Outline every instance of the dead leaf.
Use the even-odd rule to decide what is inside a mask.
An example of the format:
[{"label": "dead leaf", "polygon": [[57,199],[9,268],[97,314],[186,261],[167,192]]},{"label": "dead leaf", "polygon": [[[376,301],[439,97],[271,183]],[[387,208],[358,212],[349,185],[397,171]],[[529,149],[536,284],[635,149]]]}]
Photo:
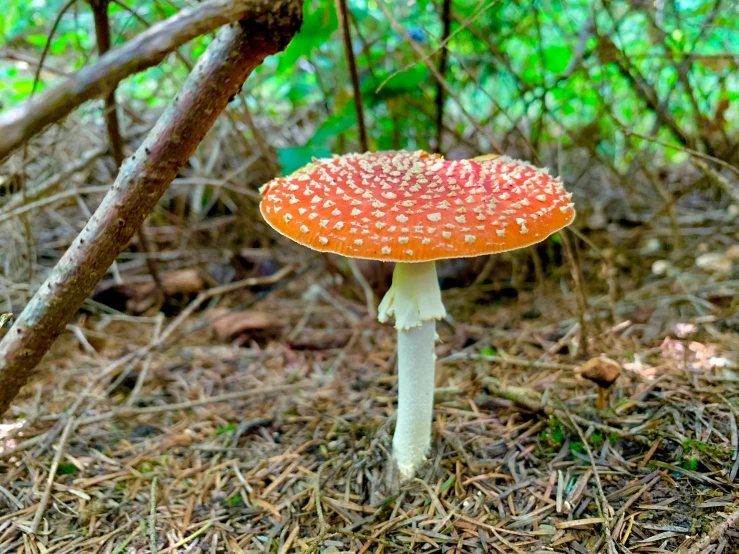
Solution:
[{"label": "dead leaf", "polygon": [[185,269],[167,273],[162,276],[162,285],[167,295],[187,295],[196,294],[204,289],[205,284],[199,273],[196,269]]},{"label": "dead leaf", "polygon": [[209,319],[213,320],[213,329],[217,337],[222,341],[228,341],[246,333],[252,333],[256,331],[262,331],[279,332],[283,325],[283,321],[268,312],[252,310],[229,313],[226,308],[217,308],[208,312]]}]

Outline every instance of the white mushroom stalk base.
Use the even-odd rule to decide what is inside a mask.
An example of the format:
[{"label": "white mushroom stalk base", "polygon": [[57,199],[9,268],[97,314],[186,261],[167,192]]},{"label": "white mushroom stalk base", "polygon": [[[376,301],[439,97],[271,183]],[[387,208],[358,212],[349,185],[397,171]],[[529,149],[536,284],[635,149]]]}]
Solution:
[{"label": "white mushroom stalk base", "polygon": [[393,439],[392,455],[402,480],[411,479],[425,459],[431,442],[435,380],[435,364],[434,343],[436,335],[435,320],[425,322],[419,327],[398,331],[398,392],[399,396],[396,427]]},{"label": "white mushroom stalk base", "polygon": [[403,481],[413,478],[425,459],[430,446],[435,380],[435,358],[434,347],[436,338],[435,321],[447,315],[443,306],[434,262],[413,263],[396,263],[392,285],[380,305],[378,318],[382,323],[391,316],[395,316],[398,333],[398,363],[399,393],[397,419],[392,454],[399,478]]}]

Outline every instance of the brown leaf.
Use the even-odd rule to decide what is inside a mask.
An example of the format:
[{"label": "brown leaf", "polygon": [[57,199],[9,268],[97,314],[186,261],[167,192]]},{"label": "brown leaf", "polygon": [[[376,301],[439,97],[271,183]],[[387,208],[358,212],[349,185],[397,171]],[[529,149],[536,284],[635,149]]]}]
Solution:
[{"label": "brown leaf", "polygon": [[208,317],[213,320],[213,328],[216,335],[221,341],[226,341],[231,340],[245,333],[267,330],[273,332],[278,332],[284,323],[278,318],[266,312],[260,311],[243,311],[231,313],[227,315],[222,315],[228,313],[224,307],[209,311]]},{"label": "brown leaf", "polygon": [[185,269],[167,273],[162,276],[162,285],[167,295],[185,295],[196,294],[204,289],[205,284],[199,273],[196,269]]}]

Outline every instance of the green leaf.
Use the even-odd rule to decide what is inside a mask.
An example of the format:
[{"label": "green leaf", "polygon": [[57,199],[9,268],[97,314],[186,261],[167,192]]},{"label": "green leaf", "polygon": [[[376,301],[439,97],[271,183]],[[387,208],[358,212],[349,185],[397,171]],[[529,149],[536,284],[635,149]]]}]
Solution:
[{"label": "green leaf", "polygon": [[219,427],[216,432],[218,436],[235,431],[237,427],[236,424],[231,423],[227,425]]},{"label": "green leaf", "polygon": [[77,466],[73,464],[69,463],[59,464],[57,471],[61,475],[69,475],[77,473],[79,470]]},{"label": "green leaf", "polygon": [[47,36],[43,34],[31,34],[26,37],[26,40],[31,44],[35,46],[42,47],[46,44],[47,40]]},{"label": "green leaf", "polygon": [[493,356],[497,355],[497,352],[495,348],[491,347],[486,347],[480,351],[480,354],[484,356]]},{"label": "green leaf", "polygon": [[284,52],[279,57],[278,73],[292,71],[297,59],[309,53],[314,49],[326,43],[332,34],[338,27],[338,20],[334,2],[318,2],[318,6],[313,9],[313,0],[305,0],[303,25]]},{"label": "green leaf", "polygon": [[561,443],[564,441],[565,437],[564,433],[560,426],[555,427],[551,432],[551,436],[552,440],[556,443]]},{"label": "green leaf", "polygon": [[319,147],[312,147],[306,146],[304,147],[289,147],[277,149],[280,163],[282,167],[282,175],[288,175],[312,162],[314,158],[323,158],[330,157],[330,152],[327,148]]},{"label": "green leaf", "polygon": [[[20,79],[13,82],[13,87],[14,90],[21,99],[31,94],[33,87],[33,79]],[[39,91],[43,88],[43,83],[39,82],[37,85],[36,90]]]},{"label": "green leaf", "polygon": [[688,470],[693,471],[697,468],[698,464],[698,460],[694,459],[686,459],[688,460],[684,460],[682,464],[683,468]]},{"label": "green leaf", "polygon": [[240,495],[236,495],[225,500],[226,503],[231,506],[235,506],[241,503],[242,499]]},{"label": "green leaf", "polygon": [[[375,71],[374,80],[369,79],[363,83],[362,87],[363,91],[363,95],[368,102],[375,103],[379,100],[384,100],[406,94],[417,94],[421,92],[421,85],[428,75],[428,71],[425,66],[418,66],[394,75],[393,72]],[[378,93],[376,89],[387,79]],[[393,76],[388,79],[391,74]]]},{"label": "green leaf", "polygon": [[348,103],[344,110],[340,113],[335,114],[328,118],[319,126],[311,139],[307,142],[307,146],[314,147],[319,147],[326,146],[327,141],[335,137],[339,134],[355,127],[357,123],[354,101]]},{"label": "green leaf", "polygon": [[558,74],[564,71],[569,65],[572,55],[572,50],[569,46],[563,45],[551,46],[543,50],[544,65],[545,69],[553,73]]}]

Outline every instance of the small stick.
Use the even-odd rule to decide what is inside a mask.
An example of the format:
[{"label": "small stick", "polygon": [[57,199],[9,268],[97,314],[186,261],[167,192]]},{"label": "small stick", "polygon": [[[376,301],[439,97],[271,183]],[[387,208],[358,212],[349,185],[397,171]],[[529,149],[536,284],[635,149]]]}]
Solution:
[{"label": "small stick", "polygon": [[[563,420],[567,419],[567,414],[562,410],[556,409],[540,401],[538,393],[528,388],[501,385],[497,379],[483,375],[480,380],[482,384],[491,395],[510,400],[526,409]],[[632,440],[651,447],[654,442],[646,438],[623,429],[592,421],[579,415],[574,414],[569,416],[574,420],[584,426],[591,426],[598,431],[615,435],[621,438]]]},{"label": "small stick", "polygon": [[46,488],[36,511],[31,527],[31,533],[36,534],[51,496],[55,477],[61,460],[64,454],[67,443],[73,430],[76,426],[77,420],[75,417],[70,417],[61,436],[57,451],[54,458],[50,469]]},{"label": "small stick", "polygon": [[336,7],[339,24],[342,34],[347,61],[354,93],[354,101],[358,127],[360,148],[362,152],[368,151],[368,143],[365,123],[364,119],[362,95],[358,74],[355,57],[352,46],[351,35],[348,20],[348,9],[346,0],[336,0]]},{"label": "small stick", "polygon": [[369,283],[362,273],[357,264],[355,259],[351,258],[346,258],[353,276],[362,289],[363,293],[364,293],[368,315],[374,320],[377,316],[377,301],[373,290]]},{"label": "small stick", "polygon": [[463,103],[459,97],[449,86],[434,64],[428,58],[423,51],[391,12],[383,0],[378,0],[377,4],[386,17],[389,21],[393,29],[398,32],[420,58],[420,61],[424,63],[446,93],[451,98],[458,104],[458,108],[471,124],[487,141],[492,149],[498,153],[502,153],[503,151],[496,141],[484,126],[465,108]]},{"label": "small stick", "polygon": [[187,537],[183,539],[161,551],[157,554],[167,554],[170,552],[174,552],[180,547],[190,542],[201,535],[206,531],[213,525],[214,521],[212,519],[207,521],[205,525]]},{"label": "small stick", "polygon": [[320,532],[306,552],[306,554],[314,554],[331,528],[326,524],[322,505],[320,485],[322,470],[328,465],[334,462],[334,460],[329,460],[318,468],[314,485],[314,490],[316,510],[320,526]]},{"label": "small stick", "polygon": [[[138,397],[142,389],[152,362],[152,353],[150,352],[145,355],[143,364],[134,387],[125,404],[130,407],[134,405],[135,401]],[[164,320],[162,312],[157,315],[153,333],[152,342],[156,343],[159,341],[159,337]]]},{"label": "small stick", "polygon": [[315,382],[305,381],[287,385],[280,385],[269,387],[262,387],[248,390],[236,391],[217,396],[196,400],[179,403],[156,406],[152,406],[141,408],[125,408],[91,416],[80,420],[79,425],[86,425],[112,418],[145,414],[151,414],[184,409],[189,409],[213,403],[222,402],[246,398],[253,396],[260,396],[291,391],[301,388],[315,388]]},{"label": "small stick", "polygon": [[140,534],[142,530],[142,526],[140,526],[135,530],[120,544],[116,548],[111,554],[122,554],[126,548],[133,540],[135,538]]},{"label": "small stick", "polygon": [[530,368],[555,370],[570,371],[574,371],[576,365],[567,364],[563,364],[552,362],[543,362],[526,360],[509,356],[490,355],[478,354],[463,352],[457,352],[439,360],[440,363],[451,362],[458,360],[462,361],[471,360],[479,360],[502,364],[507,364]]},{"label": "small stick", "polygon": [[274,157],[273,151],[270,150],[269,146],[262,133],[256,124],[252,116],[247,103],[246,93],[240,94],[243,119],[252,133],[258,148],[264,159],[273,177],[279,175],[279,167],[277,162]]},{"label": "small stick", "polygon": [[580,328],[579,343],[579,352],[581,356],[587,357],[588,345],[588,338],[587,329],[585,323],[585,315],[587,311],[587,303],[583,279],[582,270],[575,256],[573,246],[569,238],[569,230],[563,229],[560,233],[561,240],[565,257],[570,270],[575,287],[575,293],[577,309],[577,315]]},{"label": "small stick", "polygon": [[[448,49],[446,43],[448,42],[451,29],[451,0],[443,0],[441,13],[442,29],[442,42],[438,71],[442,78],[445,78],[447,69],[448,57]],[[440,82],[438,82],[436,96],[436,152],[442,152],[444,102],[444,89]]]},{"label": "small stick", "polygon": [[156,502],[156,495],[157,475],[152,480],[150,491],[150,501],[149,524],[149,536],[150,550],[151,554],[157,554],[158,550],[157,545],[156,516],[157,503]]}]

